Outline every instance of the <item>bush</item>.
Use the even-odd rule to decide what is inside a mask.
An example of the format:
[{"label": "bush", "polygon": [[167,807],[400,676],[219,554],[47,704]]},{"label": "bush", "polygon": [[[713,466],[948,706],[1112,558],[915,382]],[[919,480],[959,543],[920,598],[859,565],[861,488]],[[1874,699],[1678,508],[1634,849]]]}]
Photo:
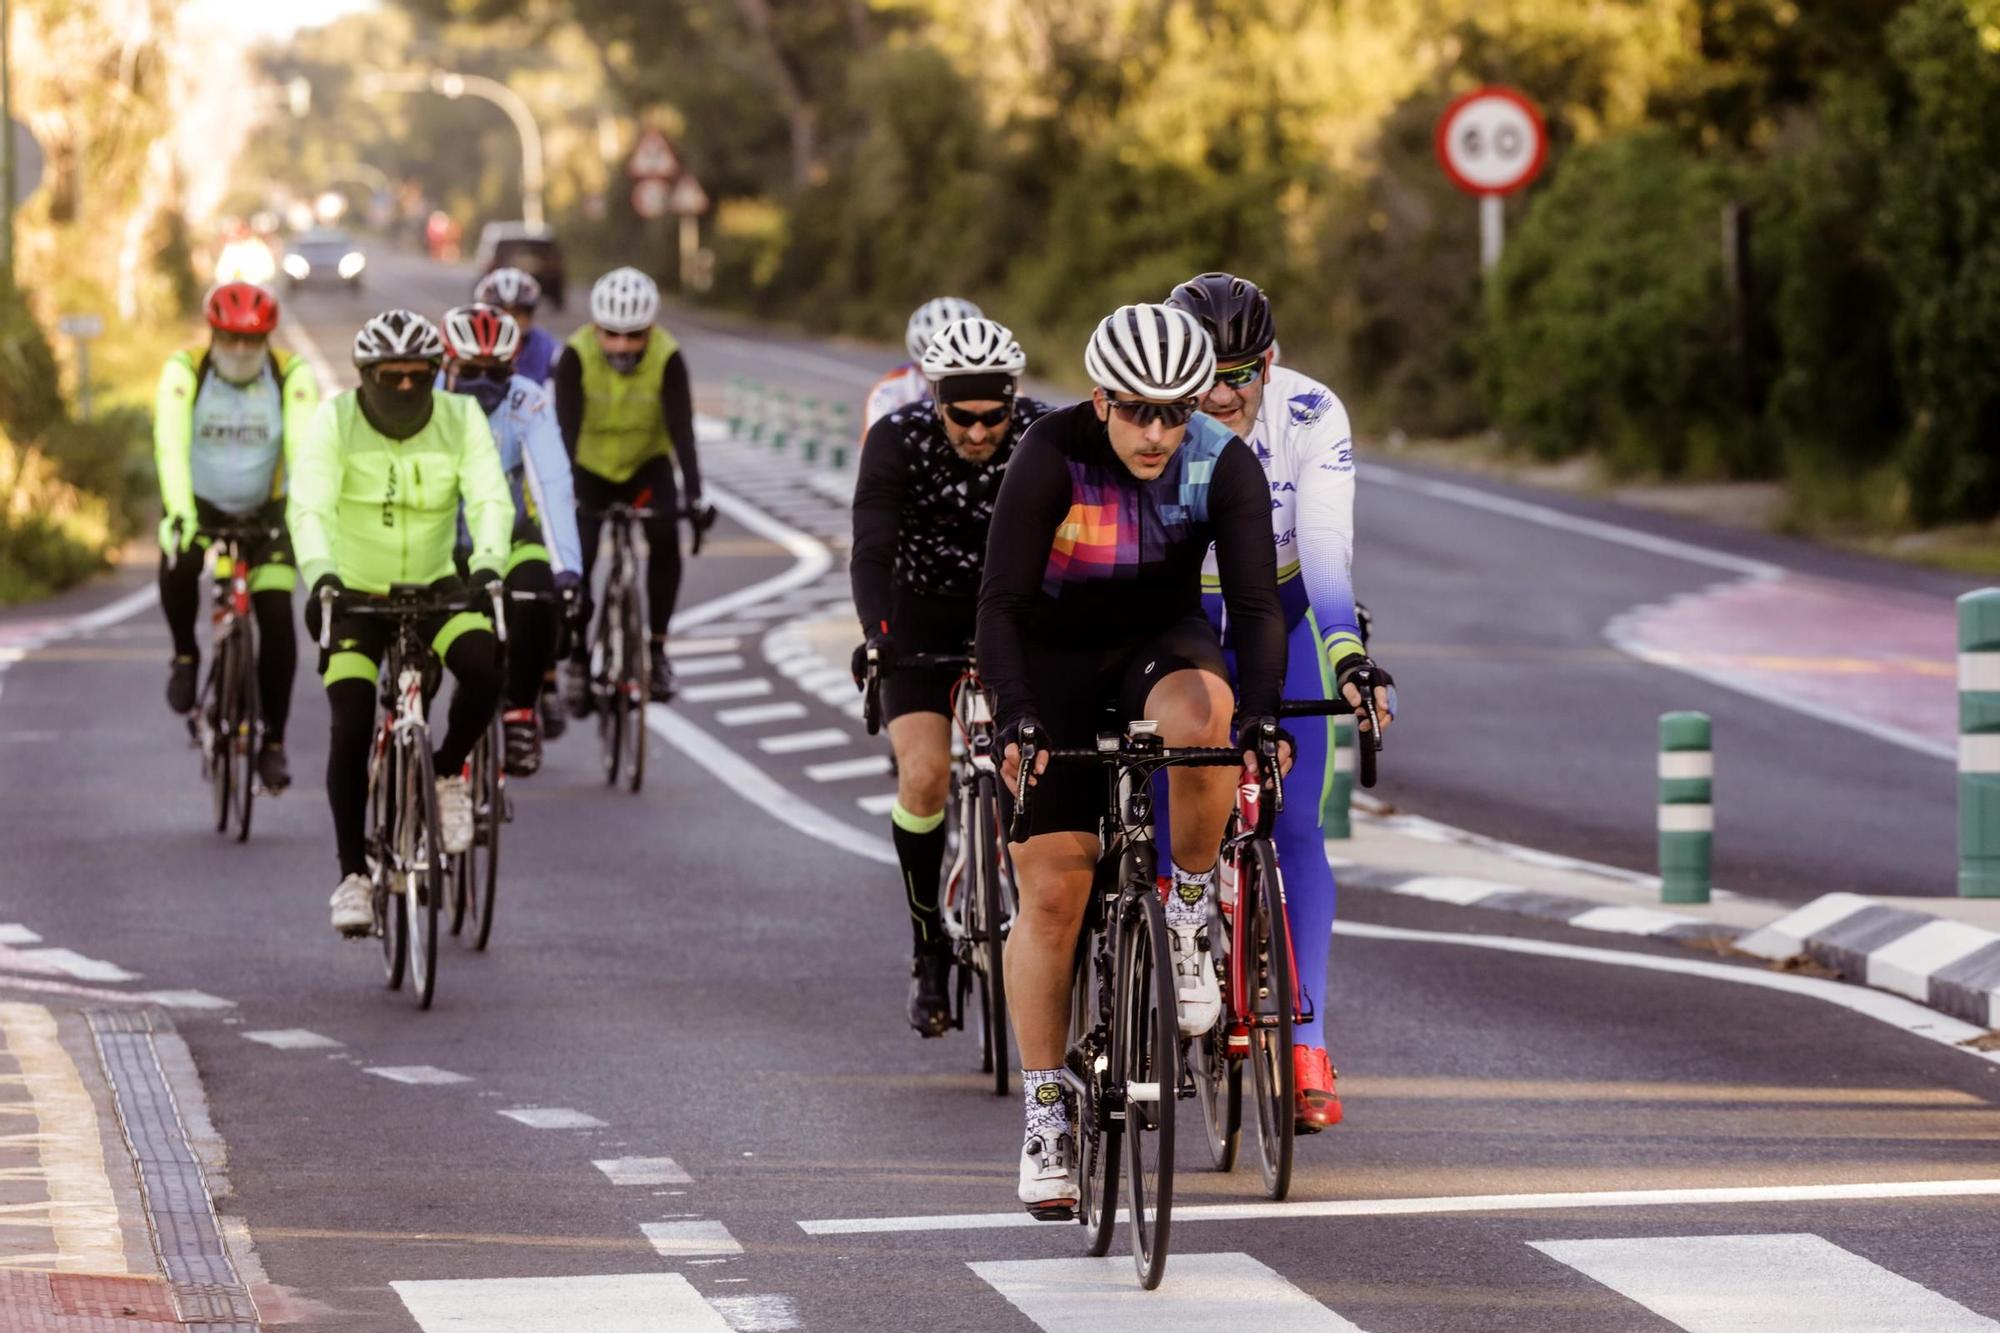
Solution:
[{"label": "bush", "polygon": [[40,453],[55,467],[64,482],[107,500],[114,536],[128,536],[152,497],[153,470],[146,444],[152,431],[149,413],[128,407],[102,412],[89,421],[67,419],[51,425],[37,441]]},{"label": "bush", "polygon": [[1689,156],[1664,130],[1644,130],[1572,151],[1553,185],[1539,197],[1512,237],[1488,293],[1489,328],[1484,341],[1485,382],[1495,420],[1542,458],[1560,458],[1595,449],[1615,472],[1681,476],[1757,476],[1777,470],[1779,454],[1759,441],[1741,401],[1719,240],[1721,208],[1743,191],[1741,170]]},{"label": "bush", "polygon": [[65,415],[58,370],[49,341],[19,292],[0,286],[0,432],[31,440]]},{"label": "bush", "polygon": [[29,600],[54,593],[106,567],[112,532],[105,502],[61,480],[53,466],[35,448],[16,444],[0,432],[0,604]]}]

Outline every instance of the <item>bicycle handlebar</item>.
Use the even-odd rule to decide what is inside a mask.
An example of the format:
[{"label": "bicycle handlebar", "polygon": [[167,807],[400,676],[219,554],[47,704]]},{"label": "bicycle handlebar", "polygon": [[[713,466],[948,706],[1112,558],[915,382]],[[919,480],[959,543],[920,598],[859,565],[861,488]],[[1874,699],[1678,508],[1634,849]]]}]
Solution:
[{"label": "bicycle handlebar", "polygon": [[[1014,812],[1009,822],[1009,841],[1024,840],[1037,757],[1046,754],[1050,763],[1092,761],[1122,768],[1209,767],[1242,767],[1246,750],[1243,746],[1214,747],[1195,746],[1130,749],[1127,736],[1119,736],[1115,746],[1081,748],[1040,746],[1038,728],[1030,724],[1021,728]],[[1275,799],[1270,806],[1274,815],[1283,798],[1278,782],[1275,744],[1267,754],[1263,745],[1256,746],[1266,778]]]},{"label": "bicycle handlebar", "polygon": [[[866,665],[861,685],[864,695],[863,722],[868,735],[879,734],[881,721],[880,687],[885,671],[875,649],[868,649],[866,655]],[[946,667],[971,669],[974,665],[974,656],[969,652],[955,653],[917,653],[898,656],[886,666],[889,672],[905,668],[925,668]]]},{"label": "bicycle handlebar", "polygon": [[[346,616],[405,620],[466,609],[464,599],[437,594],[428,589],[411,592],[392,592],[385,597],[363,594],[368,600],[345,598],[333,586],[320,589],[321,620],[318,646],[323,650],[330,649],[334,606],[339,605]],[[539,600],[550,595],[536,592],[511,593],[497,580],[487,588],[494,613],[496,637],[501,644],[507,643],[505,600]]]},{"label": "bicycle handlebar", "polygon": [[[709,503],[698,507],[691,504],[677,506],[673,513],[675,520],[688,520],[693,530],[691,554],[700,555],[707,530],[713,525],[717,514],[716,507]],[[643,521],[657,516],[661,511],[654,507],[615,503],[602,509],[578,508],[578,518],[585,519],[631,521]]]},{"label": "bicycle handlebar", "polygon": [[1359,732],[1359,781],[1364,788],[1374,788],[1377,777],[1377,754],[1382,747],[1380,720],[1375,707],[1371,684],[1362,686],[1363,704],[1359,709],[1344,699],[1290,700],[1280,703],[1279,717],[1353,715],[1358,719],[1365,714],[1369,721],[1369,727]]}]

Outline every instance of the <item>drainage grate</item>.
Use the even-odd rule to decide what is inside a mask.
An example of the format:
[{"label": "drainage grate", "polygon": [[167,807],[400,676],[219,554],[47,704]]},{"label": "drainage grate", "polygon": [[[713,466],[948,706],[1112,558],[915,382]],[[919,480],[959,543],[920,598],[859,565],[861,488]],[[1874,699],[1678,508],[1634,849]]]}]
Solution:
[{"label": "drainage grate", "polygon": [[89,1011],[87,1017],[116,1102],[121,1128],[137,1167],[142,1196],[155,1246],[169,1281],[180,1320],[202,1333],[257,1333],[257,1310],[227,1254],[199,1160],[190,1146],[154,1045],[154,1033],[173,1030],[170,1020],[159,1010]]}]

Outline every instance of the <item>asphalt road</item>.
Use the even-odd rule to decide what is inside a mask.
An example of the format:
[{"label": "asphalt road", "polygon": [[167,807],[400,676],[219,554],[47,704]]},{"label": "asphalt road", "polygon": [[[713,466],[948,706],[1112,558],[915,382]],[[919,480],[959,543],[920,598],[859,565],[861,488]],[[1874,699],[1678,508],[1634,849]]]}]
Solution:
[{"label": "asphalt road", "polygon": [[[382,988],[376,949],[335,940],[324,916],[335,873],[322,793],[326,712],[309,676],[296,691],[293,793],[261,804],[249,845],[225,844],[203,828],[207,795],[160,697],[167,636],[152,611],[26,655],[0,676],[0,904],[47,941],[143,975],[126,986],[207,991],[235,1007],[179,1013],[230,1160],[222,1212],[244,1221],[270,1283],[259,1294],[269,1324],[348,1331],[701,1328],[1173,1329],[1217,1326],[1369,1330],[1992,1329],[2000,1308],[1991,1188],[1911,1183],[1987,1180],[2000,1138],[2000,1065],[1832,1004],[1749,984],[1764,974],[1524,920],[1354,892],[1342,909],[1339,939],[1330,1009],[1349,1122],[1303,1145],[1293,1204],[1218,1215],[1199,1206],[1258,1203],[1254,1173],[1207,1173],[1186,1110],[1175,1258],[1160,1293],[1129,1292],[1129,1261],[1082,1266],[1076,1228],[1020,1225],[1011,1190],[1020,1111],[984,1089],[972,1036],[921,1043],[901,1027],[905,941],[895,879],[876,859],[884,823],[859,803],[888,789],[834,690],[788,677],[769,660],[770,632],[839,607],[840,566],[812,564],[840,523],[798,474],[719,445],[710,470],[737,501],[683,590],[685,663],[742,661],[683,677],[720,688],[676,708],[641,796],[604,790],[587,730],[553,745],[544,772],[518,785],[493,951],[477,957],[446,940],[433,1012]],[[1717,581],[1715,571],[1373,482],[1363,487],[1363,582],[1410,705],[1387,756],[1388,793],[1409,809],[1521,841],[1643,866],[1649,853],[1653,716],[1694,701],[1715,715],[1732,799],[1730,881],[1796,897],[1936,860],[1919,843],[1950,844],[1948,764],[1606,653],[1603,624],[1628,608]],[[799,388],[830,388],[867,354],[788,339],[768,352],[692,321],[679,328],[707,401],[720,378],[799,363]],[[1927,578],[1596,506],[1559,507],[1847,578],[1929,588]],[[314,339],[337,357],[355,321],[339,296],[296,302]],[[376,265],[401,297],[444,305],[457,281],[391,258]],[[798,586],[706,617],[697,608],[794,571]],[[845,729],[848,739],[802,756],[758,741]],[[851,761],[853,776],[812,776],[808,763]],[[494,1306],[516,1321],[451,1322]],[[1543,956],[1493,946],[1546,940]]]}]

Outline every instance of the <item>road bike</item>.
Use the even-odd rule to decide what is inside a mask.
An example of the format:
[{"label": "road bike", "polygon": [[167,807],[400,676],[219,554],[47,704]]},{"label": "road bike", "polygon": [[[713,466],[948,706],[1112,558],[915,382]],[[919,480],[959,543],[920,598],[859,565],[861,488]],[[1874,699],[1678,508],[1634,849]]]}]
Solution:
[{"label": "road bike", "polygon": [[[1108,798],[1100,823],[1100,851],[1075,955],[1069,1038],[1063,1074],[1075,1097],[1079,1192],[1076,1217],[1086,1230],[1088,1252],[1096,1257],[1108,1252],[1114,1228],[1121,1147],[1126,1160],[1126,1195],[1134,1261],[1142,1287],[1156,1288],[1165,1272],[1171,1226],[1176,1101],[1196,1094],[1183,1077],[1171,946],[1158,884],[1151,781],[1155,773],[1176,766],[1243,766],[1245,749],[1237,747],[1166,747],[1154,721],[1129,721],[1123,732],[1102,734],[1093,749],[1048,748],[1032,724],[1021,729],[1020,775],[1010,841],[1026,837],[1033,787],[1026,781],[1043,752],[1054,762],[1094,762],[1106,767]],[[1276,740],[1267,738],[1266,780],[1276,788]]]},{"label": "road bike", "polygon": [[[961,672],[952,689],[952,762],[946,808],[946,867],[939,899],[940,922],[952,947],[955,981],[951,988],[950,1027],[963,1030],[967,998],[977,988],[982,1042],[982,1073],[992,1075],[996,1096],[1010,1092],[1009,1028],[1002,961],[1004,945],[1018,909],[1012,866],[1005,846],[991,700],[979,682],[971,653],[898,655],[887,669],[955,668]],[[869,735],[878,734],[881,722],[880,687],[886,672],[872,648],[864,665],[864,722]]]},{"label": "road bike", "polygon": [[205,526],[215,557],[209,669],[188,724],[201,758],[202,777],[211,785],[215,831],[226,834],[234,822],[236,842],[248,841],[257,784],[255,767],[262,731],[256,664],[256,647],[248,552],[261,543],[282,538],[282,530],[268,523],[246,520]]},{"label": "road bike", "polygon": [[[1265,1191],[1275,1201],[1289,1195],[1297,1130],[1292,1056],[1294,1025],[1311,1020],[1313,999],[1300,992],[1281,869],[1271,835],[1281,801],[1265,800],[1265,784],[1247,777],[1240,785],[1217,867],[1221,890],[1212,901],[1209,938],[1222,1001],[1221,1017],[1206,1035],[1187,1042],[1187,1066],[1200,1103],[1210,1156],[1218,1171],[1233,1171],[1240,1140],[1245,1065],[1249,1065],[1258,1126],[1259,1164]],[[1380,734],[1372,696],[1373,677],[1359,678],[1370,727],[1360,735],[1362,785],[1374,786]],[[1357,712],[1344,700],[1285,701],[1278,709],[1281,717],[1322,717]]]},{"label": "road bike", "polygon": [[[637,793],[643,785],[646,756],[646,706],[651,700],[647,628],[648,620],[638,528],[658,511],[648,506],[615,503],[600,511],[582,511],[580,517],[602,519],[610,549],[603,593],[589,645],[589,695],[591,708],[596,712],[606,786],[617,787],[622,779],[630,792]],[[699,554],[713,509],[682,506],[675,517],[693,520],[692,553]]]}]

